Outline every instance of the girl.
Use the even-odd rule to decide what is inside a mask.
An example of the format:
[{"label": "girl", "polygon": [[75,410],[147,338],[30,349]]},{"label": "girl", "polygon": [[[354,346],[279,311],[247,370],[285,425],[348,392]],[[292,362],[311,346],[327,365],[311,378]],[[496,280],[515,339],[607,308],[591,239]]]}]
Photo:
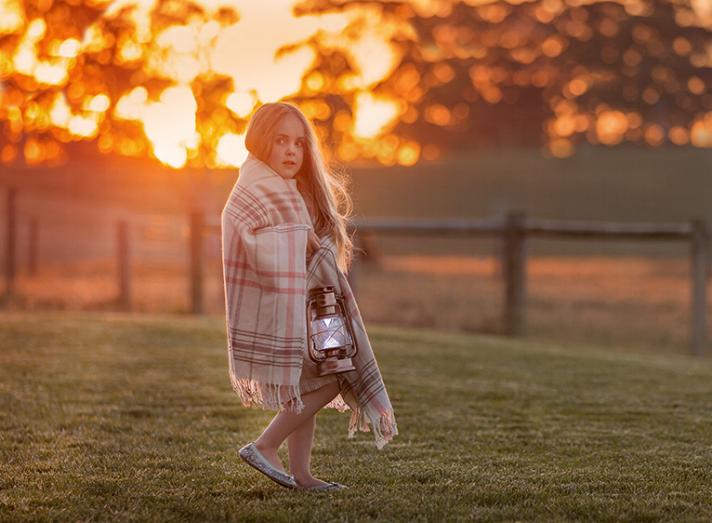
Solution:
[{"label": "girl", "polygon": [[[249,155],[240,168],[238,179],[222,212],[222,247],[230,380],[243,405],[279,411],[259,437],[240,449],[240,456],[250,465],[285,487],[320,491],[339,490],[346,486],[312,476],[310,464],[316,413],[322,408],[352,411],[347,436],[352,439],[357,430],[373,431],[377,448],[382,449],[398,432],[391,404],[365,330],[362,318],[345,275],[351,263],[353,244],[347,233],[346,222],[353,207],[344,182],[326,167],[314,128],[295,105],[280,102],[263,104],[249,121],[245,141]],[[334,285],[349,312],[358,352],[352,360],[355,370],[319,376],[307,352],[306,305],[309,289]],[[289,474],[283,466],[277,451],[286,438],[288,444]]]}]

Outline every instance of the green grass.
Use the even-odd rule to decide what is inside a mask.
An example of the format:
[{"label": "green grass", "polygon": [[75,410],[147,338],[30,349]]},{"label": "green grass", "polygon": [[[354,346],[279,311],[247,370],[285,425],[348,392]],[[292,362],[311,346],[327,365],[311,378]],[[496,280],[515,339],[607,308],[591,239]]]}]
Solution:
[{"label": "green grass", "polygon": [[134,316],[111,313],[6,313],[0,317],[0,516],[2,521],[147,521],[306,521],[593,520],[709,520],[712,516],[712,419],[710,407],[712,363],[679,356],[616,354],[585,346],[556,346],[484,336],[370,326],[370,333],[402,433],[382,451],[376,450],[371,433],[359,433],[353,441],[346,438],[348,414],[324,410],[319,417],[312,466],[317,476],[351,485],[348,491],[322,495],[288,491],[268,481],[239,460],[235,450],[258,435],[274,413],[243,408],[229,387],[223,317]]}]

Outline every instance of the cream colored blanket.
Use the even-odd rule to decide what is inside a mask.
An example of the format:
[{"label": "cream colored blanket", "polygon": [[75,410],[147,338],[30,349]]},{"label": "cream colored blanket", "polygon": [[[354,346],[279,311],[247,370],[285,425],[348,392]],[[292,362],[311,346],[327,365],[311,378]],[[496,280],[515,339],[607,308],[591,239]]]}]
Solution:
[{"label": "cream colored blanket", "polygon": [[398,433],[394,413],[359,310],[346,277],[336,264],[335,244],[330,236],[319,238],[314,234],[307,209],[294,180],[284,179],[266,164],[250,154],[241,167],[239,177],[222,212],[222,249],[230,380],[243,405],[300,412],[303,408],[299,380],[304,365],[312,364],[306,353],[306,302],[309,288],[331,285],[342,295],[352,318],[352,325],[359,351],[353,361],[356,370],[337,375],[341,394],[327,406],[342,410],[352,410],[347,437],[352,438],[357,430],[366,431],[373,429],[376,446],[380,449]]}]

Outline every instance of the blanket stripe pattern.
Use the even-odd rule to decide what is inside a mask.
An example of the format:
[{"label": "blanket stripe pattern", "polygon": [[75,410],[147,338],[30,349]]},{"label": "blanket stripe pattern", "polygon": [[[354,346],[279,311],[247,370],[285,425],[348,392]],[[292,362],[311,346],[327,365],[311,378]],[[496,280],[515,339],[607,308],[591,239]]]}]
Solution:
[{"label": "blanket stripe pattern", "polygon": [[310,234],[315,237],[307,209],[294,179],[285,179],[250,153],[240,170],[240,174],[221,215],[223,268],[230,383],[244,406],[300,412],[303,408],[299,383],[303,364],[312,364],[306,353],[306,314],[307,290],[317,286],[333,285],[343,297],[352,319],[352,326],[359,350],[353,361],[356,370],[338,374],[340,393],[327,407],[352,411],[347,437],[352,438],[358,430],[366,432],[373,430],[376,445],[379,450],[398,433],[394,413],[357,304],[346,277],[336,264],[336,246],[331,236],[319,237],[313,253],[307,259],[307,250]]}]

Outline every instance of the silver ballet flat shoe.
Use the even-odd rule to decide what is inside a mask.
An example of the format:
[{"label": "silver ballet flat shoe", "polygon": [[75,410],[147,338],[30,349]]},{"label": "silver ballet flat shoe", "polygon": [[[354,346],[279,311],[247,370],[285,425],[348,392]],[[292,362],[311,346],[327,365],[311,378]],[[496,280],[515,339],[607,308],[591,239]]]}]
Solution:
[{"label": "silver ballet flat shoe", "polygon": [[287,474],[275,468],[257,448],[254,442],[250,442],[239,450],[239,455],[246,463],[265,475],[278,484],[287,488],[298,488],[297,484],[293,476]]},{"label": "silver ballet flat shoe", "polygon": [[324,485],[315,486],[311,487],[301,487],[297,486],[297,489],[302,490],[314,492],[330,492],[337,491],[348,488],[346,485],[341,484],[337,482],[329,482]]}]

